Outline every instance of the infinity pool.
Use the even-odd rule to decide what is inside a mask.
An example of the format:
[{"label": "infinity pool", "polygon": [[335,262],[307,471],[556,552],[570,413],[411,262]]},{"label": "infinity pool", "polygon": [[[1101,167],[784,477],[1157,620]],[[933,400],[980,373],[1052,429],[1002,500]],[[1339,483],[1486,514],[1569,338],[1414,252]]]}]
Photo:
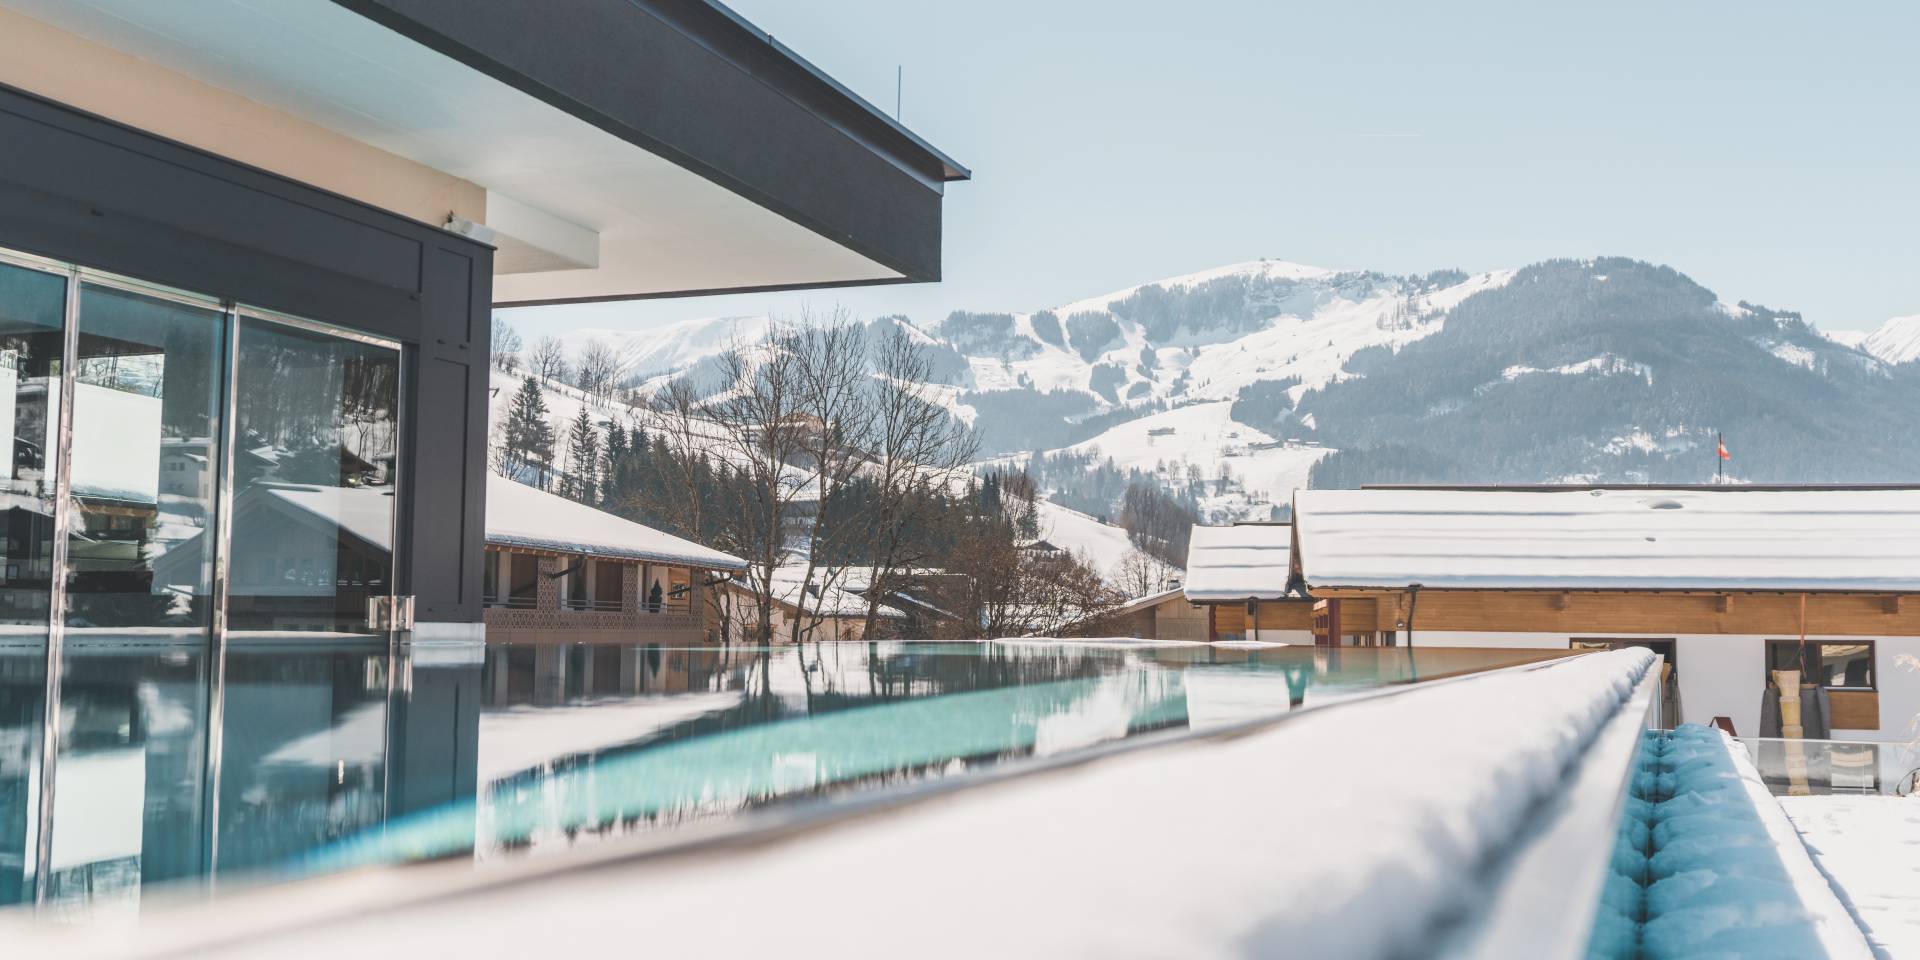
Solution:
[{"label": "infinity pool", "polygon": [[[1125,738],[1218,728],[1403,683],[1543,659],[1543,651],[1270,647],[1025,641],[957,644],[901,643],[811,645],[805,648],[665,648],[647,645],[496,645],[464,663],[369,651],[294,655],[323,661],[321,686],[273,682],[303,675],[289,665],[227,690],[223,755],[210,777],[194,763],[207,749],[206,712],[169,703],[154,679],[128,675],[128,692],[114,701],[135,716],[106,749],[62,759],[60,784],[93,793],[91,780],[113,779],[127,795],[108,802],[58,799],[54,851],[57,901],[129,900],[144,882],[205,876],[214,861],[223,886],[410,860],[538,855],[807,799],[828,800],[1089,749]],[[0,862],[32,862],[32,810],[0,812],[28,829],[0,839]],[[0,794],[0,802],[21,805],[38,786],[29,779]],[[234,728],[234,705],[245,705],[249,724]],[[209,790],[224,802],[207,810]]]}]

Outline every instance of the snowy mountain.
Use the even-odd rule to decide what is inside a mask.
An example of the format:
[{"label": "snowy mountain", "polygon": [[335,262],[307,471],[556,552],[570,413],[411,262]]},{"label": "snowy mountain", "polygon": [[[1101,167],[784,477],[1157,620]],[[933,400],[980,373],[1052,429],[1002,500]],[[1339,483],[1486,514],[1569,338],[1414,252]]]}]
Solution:
[{"label": "snowy mountain", "polygon": [[643,382],[662,375],[684,372],[704,360],[718,355],[736,342],[751,342],[764,335],[770,321],[766,316],[732,316],[687,320],[639,331],[626,331],[598,328],[580,328],[557,335],[569,357],[577,356],[582,346],[590,341],[599,340],[613,347],[622,359],[622,369],[631,380]]},{"label": "snowy mountain", "polygon": [[1920,314],[1889,319],[1879,328],[1865,336],[1858,345],[1860,349],[1888,363],[1901,364],[1920,359]]},{"label": "snowy mountain", "polygon": [[[1920,413],[1919,316],[1895,319],[1856,346],[1818,332],[1797,314],[1742,302],[1730,304],[1676,271],[1622,258],[1550,261],[1515,270],[1398,276],[1264,259],[1168,278],[1028,313],[956,311],[934,324],[887,316],[872,323],[902,325],[928,346],[948,410],[977,427],[986,457],[1005,464],[1045,454],[1086,466],[1088,485],[1050,478],[1057,500],[1089,513],[1109,513],[1114,492],[1138,472],[1195,501],[1210,518],[1265,517],[1297,487],[1381,481],[1694,480],[1711,473],[1711,437],[1723,431],[1737,454],[1730,472],[1749,480],[1890,480],[1920,476],[1920,453],[1904,441],[1906,426]],[[766,329],[766,317],[695,320],[633,334],[578,330],[569,342],[597,336],[619,345],[640,380],[712,372],[711,356]]]}]

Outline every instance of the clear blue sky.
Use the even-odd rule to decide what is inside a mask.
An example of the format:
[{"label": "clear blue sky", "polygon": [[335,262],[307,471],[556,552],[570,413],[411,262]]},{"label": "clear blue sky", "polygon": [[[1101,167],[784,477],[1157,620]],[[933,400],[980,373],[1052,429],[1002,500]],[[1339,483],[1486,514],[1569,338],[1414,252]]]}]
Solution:
[{"label": "clear blue sky", "polygon": [[1824,329],[1868,329],[1920,305],[1920,3],[1823,4],[1674,0],[1601,4],[1083,0],[732,0],[731,6],[872,102],[892,108],[896,64],[905,65],[904,122],[976,172],[946,193],[945,278],[938,284],[521,310],[508,317],[529,334],[583,326],[639,328],[678,319],[844,305],[863,316],[899,312],[930,323],[953,309],[1031,310],[1174,274],[1266,256],[1331,267],[1406,272],[1515,266],[1554,256],[1626,255],[1673,265],[1726,298],[1800,310]]}]

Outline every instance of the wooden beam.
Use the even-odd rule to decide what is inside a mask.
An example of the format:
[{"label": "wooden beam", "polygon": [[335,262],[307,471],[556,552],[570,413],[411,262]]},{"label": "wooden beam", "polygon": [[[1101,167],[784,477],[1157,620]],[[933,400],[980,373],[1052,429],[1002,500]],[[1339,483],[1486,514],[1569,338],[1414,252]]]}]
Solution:
[{"label": "wooden beam", "polygon": [[1730,612],[1731,608],[1732,596],[1723,594],[1715,597],[1715,610],[1719,613],[1725,613]]},{"label": "wooden beam", "polygon": [[1885,596],[1883,603],[1883,608],[1886,613],[1891,614],[1898,614],[1902,612],[1904,595],[1896,594]]},{"label": "wooden beam", "polygon": [[1562,591],[1554,596],[1553,601],[1553,609],[1560,611],[1564,611],[1570,609],[1571,597],[1570,592]]}]

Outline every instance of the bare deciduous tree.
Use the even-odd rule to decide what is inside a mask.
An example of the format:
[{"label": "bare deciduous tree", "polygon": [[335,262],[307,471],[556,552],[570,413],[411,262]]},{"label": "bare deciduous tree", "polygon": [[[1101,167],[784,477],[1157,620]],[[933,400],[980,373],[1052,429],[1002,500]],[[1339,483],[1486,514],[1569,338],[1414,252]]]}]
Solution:
[{"label": "bare deciduous tree", "polygon": [[1118,586],[1133,599],[1164,591],[1179,573],[1179,569],[1152,555],[1137,549],[1130,552],[1116,568],[1115,577]]},{"label": "bare deciduous tree", "polygon": [[575,360],[575,384],[588,395],[604,403],[608,402],[619,388],[619,382],[624,374],[625,361],[618,350],[598,338],[588,340],[581,348]]},{"label": "bare deciduous tree", "polygon": [[722,389],[718,399],[705,407],[719,431],[719,446],[735,477],[726,491],[733,545],[750,564],[745,583],[753,602],[753,621],[748,639],[762,644],[772,641],[772,613],[776,599],[775,575],[785,549],[785,523],[793,505],[806,487],[801,434],[804,427],[797,362],[784,333],[772,326],[762,338],[751,344],[734,343],[717,358]]},{"label": "bare deciduous tree", "polygon": [[813,529],[808,537],[800,588],[795,599],[796,613],[790,631],[792,642],[810,640],[820,623],[827,598],[834,594],[849,552],[841,541],[857,526],[857,512],[865,508],[842,494],[857,472],[865,465],[874,416],[874,393],[868,371],[866,328],[851,320],[843,309],[823,319],[803,314],[800,326],[785,338],[786,349],[792,354],[798,399],[795,436],[817,505]]},{"label": "bare deciduous tree", "polygon": [[502,372],[513,374],[518,372],[521,360],[520,353],[524,346],[521,337],[511,324],[497,317],[493,321],[490,348],[493,365]]},{"label": "bare deciduous tree", "polygon": [[957,472],[977,454],[977,437],[942,407],[931,385],[932,363],[923,343],[897,322],[874,342],[873,372],[876,384],[872,426],[872,460],[878,494],[876,540],[871,546],[863,636],[871,636],[876,628],[883,599],[902,586],[912,567],[930,560],[931,545],[915,533],[924,533],[926,524]]},{"label": "bare deciduous tree", "polygon": [[568,370],[564,346],[560,340],[551,336],[544,336],[537,342],[528,358],[528,363],[532,374],[549,382],[562,382],[567,378]]}]

